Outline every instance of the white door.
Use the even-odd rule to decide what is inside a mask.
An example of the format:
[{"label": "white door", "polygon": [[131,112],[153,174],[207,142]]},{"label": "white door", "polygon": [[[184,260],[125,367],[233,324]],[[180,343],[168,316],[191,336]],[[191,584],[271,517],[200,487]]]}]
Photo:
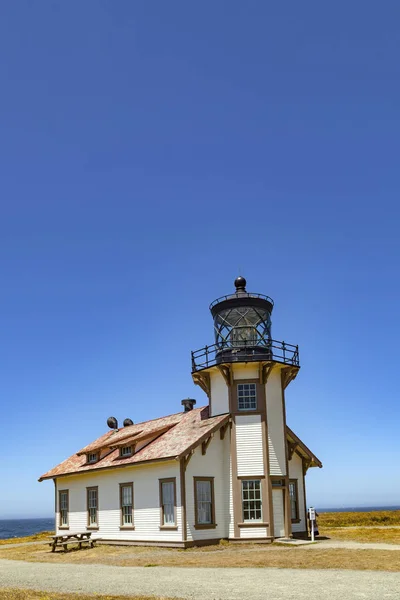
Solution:
[{"label": "white door", "polygon": [[274,537],[285,537],[284,515],[283,489],[277,489],[272,491],[273,505],[274,529]]}]

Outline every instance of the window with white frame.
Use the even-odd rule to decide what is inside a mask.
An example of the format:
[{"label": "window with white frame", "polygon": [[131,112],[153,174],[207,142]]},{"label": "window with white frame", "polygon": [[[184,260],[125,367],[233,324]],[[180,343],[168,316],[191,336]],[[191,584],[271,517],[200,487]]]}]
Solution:
[{"label": "window with white frame", "polygon": [[297,480],[289,480],[289,492],[291,512],[291,521],[295,521],[299,519],[298,498],[298,493]]},{"label": "window with white frame", "polygon": [[98,527],[98,487],[91,487],[87,489],[87,501],[88,523],[88,527]]},{"label": "window with white frame", "polygon": [[195,526],[200,527],[210,527],[214,526],[214,505],[213,478],[207,477],[194,477],[195,493]]},{"label": "window with white frame", "polygon": [[261,521],[262,517],[261,480],[242,480],[242,497],[243,519],[244,522],[253,521]]},{"label": "window with white frame", "polygon": [[120,485],[120,493],[121,515],[121,526],[133,526],[133,483],[125,483]]},{"label": "window with white frame", "polygon": [[160,488],[161,520],[161,526],[176,526],[175,517],[176,489],[176,479],[174,478],[168,479],[160,480]]},{"label": "window with white frame", "polygon": [[59,527],[68,527],[68,522],[69,500],[69,490],[59,490]]},{"label": "window with white frame", "polygon": [[131,456],[133,453],[133,447],[131,446],[125,446],[120,448],[120,456],[122,457]]},{"label": "window with white frame", "polygon": [[237,388],[238,404],[238,410],[256,410],[257,408],[256,383],[244,383],[242,384],[238,384]]},{"label": "window with white frame", "polygon": [[87,458],[87,462],[90,463],[96,463],[98,460],[98,453],[88,453]]}]

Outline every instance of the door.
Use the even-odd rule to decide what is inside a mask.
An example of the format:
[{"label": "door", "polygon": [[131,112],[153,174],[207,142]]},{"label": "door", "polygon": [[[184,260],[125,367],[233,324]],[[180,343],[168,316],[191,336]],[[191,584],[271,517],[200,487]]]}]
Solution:
[{"label": "door", "polygon": [[273,506],[274,528],[274,537],[285,537],[284,509],[284,504],[283,489],[276,489],[272,491]]}]

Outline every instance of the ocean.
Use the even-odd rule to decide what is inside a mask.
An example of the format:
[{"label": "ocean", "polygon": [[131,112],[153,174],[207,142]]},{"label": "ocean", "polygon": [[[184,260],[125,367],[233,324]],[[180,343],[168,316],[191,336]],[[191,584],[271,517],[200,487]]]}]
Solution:
[{"label": "ocean", "polygon": [[[4,520],[0,520],[0,539],[6,539],[16,537],[22,537],[32,535],[44,531],[54,531],[54,517],[52,518],[20,519]],[[364,512],[390,510],[400,510],[400,506],[381,507],[373,506],[371,507],[348,507],[324,508],[316,507],[319,513],[328,512]]]},{"label": "ocean", "polygon": [[0,520],[0,539],[6,539],[16,537],[22,537],[32,535],[44,531],[54,531],[54,517],[52,518],[19,519]]}]

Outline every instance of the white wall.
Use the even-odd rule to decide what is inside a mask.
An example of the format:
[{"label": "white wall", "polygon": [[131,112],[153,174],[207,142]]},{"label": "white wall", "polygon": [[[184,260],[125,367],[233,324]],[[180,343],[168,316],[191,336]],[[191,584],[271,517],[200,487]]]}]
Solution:
[{"label": "white wall", "polygon": [[240,531],[240,537],[243,538],[263,538],[267,537],[267,529],[264,527],[249,527],[247,528],[241,528]]},{"label": "white wall", "polygon": [[[230,496],[229,455],[229,428],[226,432],[224,440],[220,440],[220,433],[216,432],[208,447],[205,455],[202,455],[201,446],[196,449],[188,464],[186,472],[186,502],[187,536],[187,540],[195,540],[219,538],[228,538]],[[195,529],[194,484],[194,476],[214,477],[215,516],[217,527],[212,529]]]},{"label": "white wall", "polygon": [[281,375],[279,369],[274,369],[267,380],[266,389],[267,417],[270,470],[270,475],[286,475],[285,450],[286,437],[284,431],[283,407],[282,396]]},{"label": "white wall", "polygon": [[292,458],[289,462],[289,475],[290,479],[296,479],[298,488],[299,516],[302,522],[298,523],[292,523],[292,532],[302,532],[306,530],[306,523],[304,501],[303,475],[302,466],[302,460],[298,454],[294,453]]},{"label": "white wall", "polygon": [[238,476],[257,476],[264,475],[263,448],[262,427],[260,415],[244,415],[236,417],[236,436],[237,456]]},{"label": "white wall", "polygon": [[[99,510],[98,518],[99,524],[99,531],[93,531],[92,538],[156,541],[182,541],[180,495],[179,465],[177,461],[166,462],[144,466],[135,466],[77,476],[64,477],[57,479],[57,489],[69,489],[69,532],[87,531],[87,523],[86,488],[90,486],[98,486]],[[177,531],[160,531],[159,478],[176,477],[177,511]],[[120,530],[120,498],[119,483],[134,482],[134,522],[135,530]],[[59,520],[57,513],[57,525]]]},{"label": "white wall", "polygon": [[273,489],[272,492],[274,523],[274,537],[285,537],[284,514],[284,497],[282,489]]},{"label": "white wall", "polygon": [[210,375],[211,399],[211,416],[214,416],[230,412],[229,411],[229,396],[228,387],[221,373],[219,372],[211,372]]},{"label": "white wall", "polygon": [[233,364],[232,366],[235,380],[257,379],[259,377],[258,362],[256,365],[249,363],[245,364]]}]

